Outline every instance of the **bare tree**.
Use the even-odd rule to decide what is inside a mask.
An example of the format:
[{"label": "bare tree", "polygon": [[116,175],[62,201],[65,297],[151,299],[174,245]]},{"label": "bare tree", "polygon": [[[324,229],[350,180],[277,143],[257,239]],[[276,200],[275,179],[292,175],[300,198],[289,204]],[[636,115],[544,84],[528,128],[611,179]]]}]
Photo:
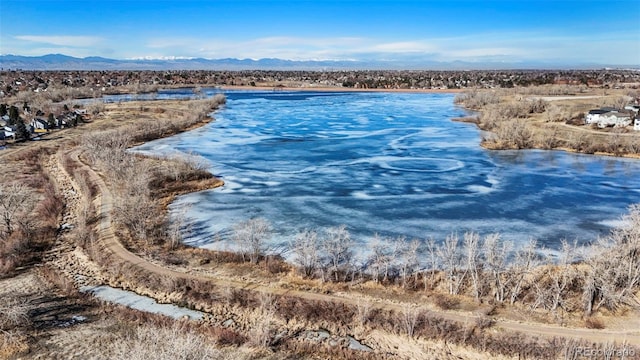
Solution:
[{"label": "bare tree", "polygon": [[189,207],[183,204],[174,214],[168,224],[166,232],[167,240],[167,246],[171,249],[175,249],[178,245],[182,243],[184,238],[184,234],[188,232],[189,229],[185,227],[186,223],[187,214]]},{"label": "bare tree", "polygon": [[570,301],[568,294],[573,281],[576,279],[576,268],[572,265],[576,252],[576,243],[570,243],[563,239],[561,250],[556,263],[549,259],[548,262],[544,267],[544,271],[541,281],[537,281],[533,283],[536,299],[531,307],[542,307],[551,311],[555,314],[560,310],[566,311],[569,310]]},{"label": "bare tree", "polygon": [[10,183],[0,182],[0,215],[4,228],[3,237],[9,237],[15,230],[19,217],[27,216],[34,204],[31,192],[28,187],[20,183]]},{"label": "bare tree", "polygon": [[325,230],[321,245],[323,253],[326,257],[330,270],[334,277],[335,281],[339,281],[339,274],[350,268],[353,254],[352,250],[353,242],[345,225],[343,225],[336,227],[330,227]]},{"label": "bare tree", "polygon": [[132,155],[127,153],[123,158],[124,160],[120,168],[113,172],[115,179],[123,179],[116,182],[119,186],[116,190],[118,191],[119,195],[116,202],[115,211],[115,219],[120,223],[126,226],[134,239],[141,241],[146,245],[150,244],[154,240],[152,236],[161,218],[161,213],[157,204],[151,199],[149,186],[150,176],[149,166],[146,162],[139,161]]},{"label": "bare tree", "polygon": [[247,255],[252,263],[257,263],[260,257],[266,253],[268,249],[267,242],[271,234],[271,226],[267,220],[263,218],[255,218],[239,223],[233,227],[233,238],[244,258]]},{"label": "bare tree", "polygon": [[499,123],[495,132],[498,144],[500,144],[501,148],[510,148],[521,149],[528,148],[532,141],[533,134],[525,120],[513,119],[515,120],[510,120]]},{"label": "bare tree", "polygon": [[449,294],[458,294],[463,283],[465,274],[461,270],[461,263],[462,257],[459,238],[456,232],[446,236],[445,242],[439,247],[438,255],[442,261],[446,279],[448,286]]},{"label": "bare tree", "polygon": [[628,137],[625,146],[627,152],[631,154],[640,154],[640,141],[637,139],[633,137]]},{"label": "bare tree", "polygon": [[564,121],[563,113],[559,106],[553,104],[549,106],[548,106],[545,112],[545,120],[548,122]]},{"label": "bare tree", "polygon": [[623,139],[621,134],[624,132],[624,128],[614,128],[609,138],[608,147],[608,151],[616,156],[620,156],[625,149],[625,147],[623,143]]},{"label": "bare tree", "polygon": [[356,319],[358,322],[359,326],[364,326],[368,319],[371,311],[371,305],[369,302],[358,300],[356,307],[357,312],[356,313]]},{"label": "bare tree", "polygon": [[191,153],[185,154],[181,153],[170,156],[166,165],[165,170],[174,179],[178,181],[183,181],[187,179],[185,177],[195,171],[206,171],[207,165],[206,160],[203,158]]},{"label": "bare tree", "polygon": [[613,230],[610,236],[603,239],[593,248],[586,261],[588,268],[584,281],[583,292],[583,304],[585,312],[589,314],[603,306],[613,310],[624,304],[635,306],[640,305],[640,301],[635,294],[640,285],[640,203],[629,207],[629,213],[623,216],[623,226]]},{"label": "bare tree", "polygon": [[369,265],[369,269],[373,274],[374,279],[377,283],[382,275],[382,281],[388,280],[389,272],[392,265],[394,248],[388,238],[381,238],[377,233],[371,243],[371,252],[368,263]]},{"label": "bare tree", "polygon": [[539,144],[545,149],[552,149],[556,147],[560,144],[560,140],[558,138],[558,126],[550,126],[552,127],[543,128],[539,129],[536,137]]},{"label": "bare tree", "polygon": [[516,251],[514,258],[508,270],[505,274],[505,287],[509,294],[510,304],[514,304],[520,296],[526,283],[526,280],[532,269],[538,264],[537,245],[537,240],[531,239],[526,246]]},{"label": "bare tree", "polygon": [[300,267],[304,276],[309,277],[313,276],[320,263],[320,243],[317,232],[313,230],[303,230],[296,235],[292,243],[289,244],[294,256],[293,262]]},{"label": "bare tree", "polygon": [[[425,271],[423,275],[423,279],[425,290],[427,290],[429,280],[433,287],[435,283],[435,273],[438,267],[438,250],[439,248],[434,238],[429,238],[425,243],[425,247],[427,255],[428,267]],[[426,270],[430,271],[429,272],[429,276],[427,278]]]},{"label": "bare tree", "polygon": [[136,194],[134,195],[120,197],[115,207],[115,217],[118,222],[126,226],[133,238],[142,242],[146,245],[152,243],[152,231],[155,221],[157,221],[159,213],[156,205],[149,197],[144,194]]},{"label": "bare tree", "polygon": [[631,97],[624,95],[622,96],[616,97],[615,99],[611,101],[611,105],[616,108],[619,109],[623,109],[632,99]]},{"label": "bare tree", "polygon": [[496,301],[502,303],[505,299],[507,284],[505,277],[505,272],[507,272],[507,258],[510,252],[512,244],[507,241],[501,241],[500,234],[496,233],[485,236],[482,248],[482,252],[483,260],[490,288],[492,289],[493,295]]},{"label": "bare tree", "polygon": [[582,131],[575,131],[570,133],[570,137],[568,141],[569,145],[574,149],[578,151],[584,151],[590,141],[588,137],[586,132]]},{"label": "bare tree", "polygon": [[[85,154],[92,163],[98,165],[105,166],[107,170],[111,171],[117,176],[122,173],[121,170],[126,163],[131,161],[132,155],[126,151],[132,143],[132,136],[131,131],[112,130],[95,133],[91,133],[83,136],[82,143],[85,150]],[[116,180],[126,180],[126,178],[123,179],[119,178]]]},{"label": "bare tree", "polygon": [[481,293],[481,286],[480,282],[481,272],[482,271],[480,261],[480,237],[478,233],[472,232],[466,232],[463,237],[464,241],[465,257],[465,271],[470,275],[473,295],[476,300],[479,300]]},{"label": "bare tree", "polygon": [[408,337],[413,338],[415,329],[420,315],[420,312],[418,308],[414,306],[407,305],[405,306],[401,315],[401,322]]},{"label": "bare tree", "polygon": [[411,275],[415,274],[419,264],[418,258],[418,254],[420,246],[420,242],[416,239],[409,242],[403,237],[396,239],[397,265],[401,279],[403,288],[407,286],[407,280]]}]

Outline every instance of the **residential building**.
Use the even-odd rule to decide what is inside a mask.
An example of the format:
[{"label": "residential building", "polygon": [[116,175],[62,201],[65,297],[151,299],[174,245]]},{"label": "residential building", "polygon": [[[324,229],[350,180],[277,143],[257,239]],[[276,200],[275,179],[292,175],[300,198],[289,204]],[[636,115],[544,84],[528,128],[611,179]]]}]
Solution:
[{"label": "residential building", "polygon": [[631,112],[624,111],[613,108],[606,107],[604,108],[591,110],[585,117],[585,124],[597,124],[598,128],[615,127],[625,127],[631,125],[632,123],[633,116]]}]

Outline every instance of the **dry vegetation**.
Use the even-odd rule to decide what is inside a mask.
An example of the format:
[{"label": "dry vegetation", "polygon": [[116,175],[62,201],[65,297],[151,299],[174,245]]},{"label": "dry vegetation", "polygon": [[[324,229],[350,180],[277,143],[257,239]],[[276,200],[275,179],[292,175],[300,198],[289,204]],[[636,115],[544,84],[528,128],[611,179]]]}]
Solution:
[{"label": "dry vegetation", "polygon": [[0,277],[4,276],[20,266],[36,261],[39,253],[50,246],[57,230],[58,219],[62,211],[63,205],[54,187],[43,168],[42,157],[47,155],[47,149],[33,149],[8,159],[3,163],[5,171],[4,175],[0,177],[0,218],[2,222],[0,226]]},{"label": "dry vegetation", "polygon": [[[601,238],[598,244],[581,247],[564,241],[558,257],[548,255],[533,241],[518,249],[513,242],[501,239],[499,234],[490,234],[482,238],[478,233],[468,232],[461,237],[453,233],[442,242],[395,239],[377,237],[372,240],[369,254],[364,259],[355,259],[353,252],[353,243],[345,227],[329,228],[322,232],[302,230],[289,245],[296,271],[304,278],[351,285],[356,289],[368,282],[394,287],[410,293],[423,291],[435,295],[435,303],[442,309],[454,309],[459,295],[481,302],[503,306],[507,304],[548,315],[560,323],[590,316],[602,308],[609,313],[624,309],[638,309],[640,305],[638,294],[640,287],[640,205],[633,205],[623,220],[626,226],[614,230],[610,236]],[[240,240],[238,248],[250,250],[252,262],[264,257],[265,244],[268,240],[268,224],[261,218],[238,224],[233,237]]]},{"label": "dry vegetation", "polygon": [[[627,128],[621,128],[598,130],[584,124],[585,113],[592,109],[607,106],[622,108],[638,95],[637,90],[595,90],[584,87],[568,86],[548,86],[542,87],[489,90],[474,90],[466,91],[456,97],[455,102],[473,110],[480,111],[479,115],[460,120],[476,123],[481,129],[489,132],[482,141],[482,145],[490,149],[527,149],[531,148],[552,149],[561,149],[591,154],[608,154],[618,156],[638,157],[640,153],[640,134]],[[540,96],[555,96],[557,95],[569,95],[558,100],[549,101]]]},{"label": "dry vegetation", "polygon": [[190,128],[203,121],[209,112],[224,103],[225,98],[220,95],[208,100],[193,101],[189,107],[194,110],[183,117],[158,121],[140,121],[134,124],[111,130],[90,133],[82,137],[81,146],[88,162],[103,170],[113,190],[116,200],[115,220],[124,234],[124,239],[136,239],[128,242],[129,246],[139,249],[154,244],[162,244],[174,247],[177,242],[175,230],[173,231],[163,215],[164,210],[160,199],[174,196],[187,190],[193,190],[195,182],[202,188],[221,185],[220,181],[214,178],[196,159],[185,156],[175,156],[167,158],[152,158],[140,156],[127,151],[133,144],[151,140],[172,134]]},{"label": "dry vegetation", "polygon": [[[493,234],[482,238],[476,233],[453,234],[443,241],[375,238],[366,260],[353,255],[353,241],[345,227],[301,231],[289,245],[295,262],[287,265],[267,247],[272,228],[264,219],[253,219],[237,224],[232,235],[241,250],[239,254],[192,249],[181,245],[180,224],[167,222],[165,207],[176,194],[220,185],[196,158],[181,155],[171,158],[144,157],[127,151],[132,145],[179,132],[203,123],[209,110],[225,101],[221,98],[180,104],[176,102],[96,105],[95,117],[80,129],[69,130],[63,150],[77,146],[84,154],[79,158],[54,147],[40,146],[35,151],[14,151],[13,165],[21,175],[0,181],[0,207],[2,211],[0,262],[2,268],[0,316],[0,355],[10,357],[32,351],[41,358],[140,358],[177,359],[205,358],[378,359],[401,358],[572,358],[576,347],[602,348],[626,345],[597,343],[550,336],[538,337],[502,329],[495,319],[516,312],[545,321],[597,329],[609,326],[608,318],[637,310],[640,281],[640,206],[632,206],[625,219],[630,226],[618,229],[593,247],[581,250],[566,242],[557,261],[540,257],[534,242],[521,249]],[[35,308],[38,299],[17,292],[13,298],[6,284],[22,265],[37,261],[38,255],[54,247],[58,226],[72,209],[75,214],[74,229],[61,237],[68,247],[48,256],[57,259],[38,273],[47,285],[37,293],[58,293],[62,302],[51,305],[84,304],[95,321],[90,325],[75,325],[63,331],[39,328]],[[173,321],[164,317],[97,303],[76,293],[78,277],[122,288],[208,313],[203,323]],[[491,107],[504,120],[490,126],[527,141],[509,146],[529,148],[539,134],[523,122],[529,115],[560,118],[547,102],[523,100],[501,108],[502,97],[480,92],[466,95],[465,105],[484,109]],[[179,276],[155,273],[123,260],[100,245],[96,228],[100,191],[84,161],[100,172],[115,200],[113,217],[119,240],[131,250],[180,274],[204,274]],[[51,345],[31,334],[48,334],[53,340],[77,333],[78,339],[87,336],[83,326],[89,327],[94,343],[102,346],[71,356],[61,350],[45,350]],[[74,181],[73,189],[58,193],[42,159],[57,155],[61,165]],[[427,302],[442,310],[461,311],[467,323],[427,310]],[[361,340],[375,351],[350,350],[348,335]],[[225,286],[206,276],[211,273],[251,287]],[[325,340],[306,333],[324,329],[332,335]],[[257,284],[269,284],[270,293],[251,289]],[[71,210],[71,205],[76,189],[81,196]],[[340,296],[314,298],[314,293]],[[479,121],[491,121],[483,115]]]}]

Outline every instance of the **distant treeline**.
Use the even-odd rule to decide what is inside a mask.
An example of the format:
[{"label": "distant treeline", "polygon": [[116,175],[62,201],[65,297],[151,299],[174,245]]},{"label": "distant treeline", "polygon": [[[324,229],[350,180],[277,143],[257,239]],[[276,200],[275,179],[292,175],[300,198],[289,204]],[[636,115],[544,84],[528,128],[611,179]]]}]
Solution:
[{"label": "distant treeline", "polygon": [[513,87],[551,84],[568,85],[579,85],[609,88],[637,88],[640,83],[640,70],[528,70],[420,71],[385,70],[313,71],[206,71],[202,70],[140,71],[0,71],[0,91],[6,96],[14,95],[20,91],[42,91],[48,88],[72,87],[76,88],[89,87],[97,93],[115,91],[120,87],[144,87],[145,91],[152,90],[157,87],[193,85],[278,86],[297,86],[306,85],[336,87],[374,89],[453,89],[476,88],[509,88]]}]

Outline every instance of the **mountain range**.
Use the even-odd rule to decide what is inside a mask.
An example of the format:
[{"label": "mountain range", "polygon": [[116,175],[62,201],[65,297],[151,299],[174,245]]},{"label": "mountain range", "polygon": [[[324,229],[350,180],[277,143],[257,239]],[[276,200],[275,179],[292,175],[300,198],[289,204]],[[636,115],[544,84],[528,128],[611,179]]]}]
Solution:
[{"label": "mountain range", "polygon": [[272,58],[266,58],[257,60],[232,58],[216,59],[193,58],[185,59],[131,59],[123,60],[92,56],[92,57],[79,58],[60,54],[50,54],[41,56],[0,55],[0,69],[5,70],[157,70],[310,70],[322,71],[341,70],[458,70],[531,69],[601,69],[606,67],[615,68],[637,68],[637,66],[608,65],[591,63],[568,65],[538,62],[468,62],[460,61],[444,62],[423,60],[389,61],[309,60],[300,61]]}]

